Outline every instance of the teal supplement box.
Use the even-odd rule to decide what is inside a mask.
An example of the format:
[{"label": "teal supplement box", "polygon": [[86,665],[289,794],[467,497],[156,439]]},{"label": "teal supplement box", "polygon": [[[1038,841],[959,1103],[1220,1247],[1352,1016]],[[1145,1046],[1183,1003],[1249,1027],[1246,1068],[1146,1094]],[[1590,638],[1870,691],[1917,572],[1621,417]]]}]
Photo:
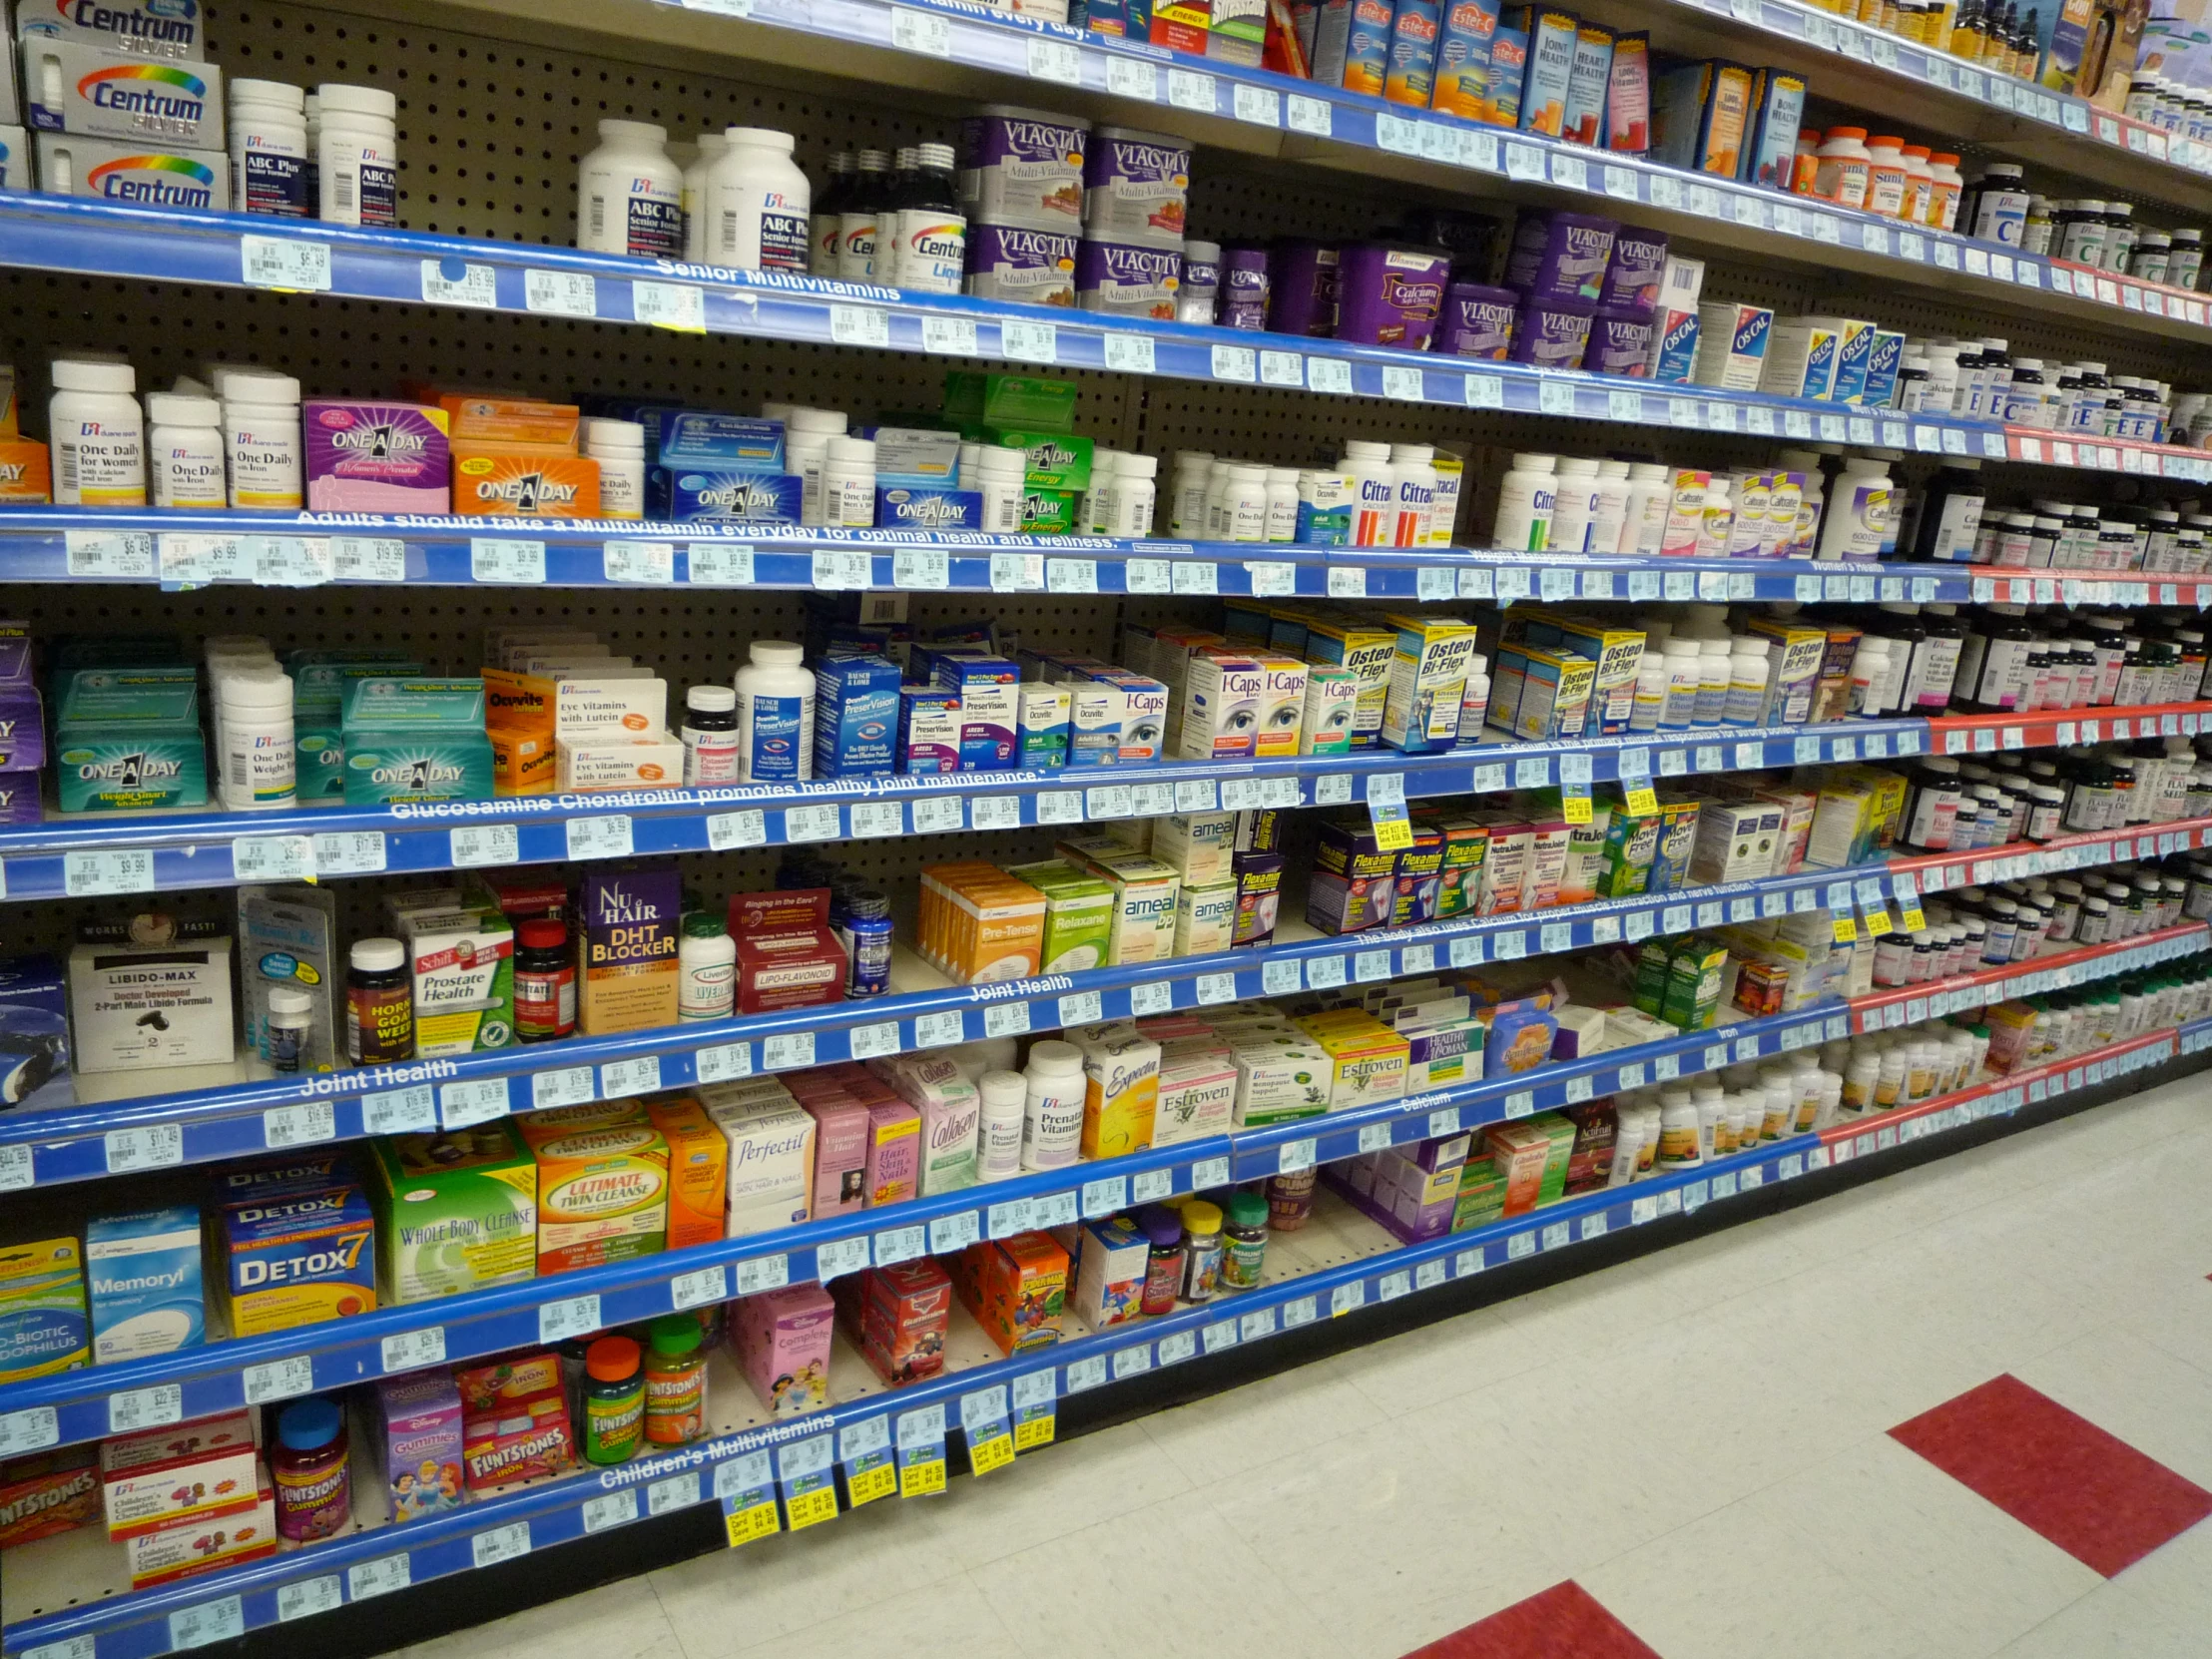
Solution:
[{"label": "teal supplement box", "polygon": [[208,799],[207,752],[198,717],[196,672],[189,667],[157,668],[95,667],[69,671],[53,687],[55,714],[55,766],[59,806],[62,813],[135,812],[161,808],[205,806]]},{"label": "teal supplement box", "polygon": [[344,801],[349,808],[490,799],[494,794],[491,745],[484,729],[485,697],[482,679],[421,679],[402,677],[369,677],[351,681],[345,689],[341,735],[344,753]]}]

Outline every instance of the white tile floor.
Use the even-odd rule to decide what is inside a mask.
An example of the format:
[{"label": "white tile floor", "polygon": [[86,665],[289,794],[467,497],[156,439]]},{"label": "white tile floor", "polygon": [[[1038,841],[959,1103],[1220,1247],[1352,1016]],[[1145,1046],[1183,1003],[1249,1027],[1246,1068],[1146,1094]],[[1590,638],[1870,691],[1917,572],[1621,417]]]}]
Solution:
[{"label": "white tile floor", "polygon": [[407,1659],[715,1659],[773,1647],[775,1659],[831,1659],[890,1642],[919,1659],[1107,1659],[1136,1641],[1173,1656],[1263,1651],[1278,1659],[1390,1659],[1571,1576],[1666,1659],[2201,1659],[2212,1642],[2212,1521],[2107,1581],[1888,1437],[1885,1430],[2006,1371],[2200,1484],[2212,1485],[2212,1248],[2203,1225],[2212,1177],[2212,1076],[2188,1080],[1826,1200],[1043,1452],[986,1481],[958,1480],[941,1500],[878,1504],[809,1532],[695,1560],[407,1650]]}]

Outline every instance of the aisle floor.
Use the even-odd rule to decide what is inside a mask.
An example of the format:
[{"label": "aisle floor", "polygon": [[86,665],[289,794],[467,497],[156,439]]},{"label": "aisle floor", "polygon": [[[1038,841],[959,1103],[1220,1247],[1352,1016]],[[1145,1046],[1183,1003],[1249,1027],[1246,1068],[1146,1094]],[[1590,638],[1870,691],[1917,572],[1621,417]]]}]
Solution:
[{"label": "aisle floor", "polygon": [[1272,1659],[2202,1659],[2212,1621],[2212,1076],[2192,1078],[1824,1200],[1051,1449],[936,1499],[876,1504],[805,1533],[698,1559],[407,1650],[409,1659],[834,1659],[893,1646],[910,1659],[1119,1659],[1137,1646],[1168,1659],[1264,1652]]}]

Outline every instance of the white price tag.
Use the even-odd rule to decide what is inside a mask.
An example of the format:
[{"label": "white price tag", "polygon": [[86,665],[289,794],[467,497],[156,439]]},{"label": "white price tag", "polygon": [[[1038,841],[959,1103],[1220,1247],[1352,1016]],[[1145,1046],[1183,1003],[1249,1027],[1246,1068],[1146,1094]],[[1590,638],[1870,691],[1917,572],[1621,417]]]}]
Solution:
[{"label": "white price tag", "polygon": [[330,244],[312,237],[270,237],[247,235],[240,239],[243,281],[246,285],[291,291],[328,291],[332,285]]},{"label": "white price tag", "polygon": [[755,549],[751,546],[692,541],[686,548],[688,583],[702,586],[751,586],[755,580]]},{"label": "white price tag", "polygon": [[767,1037],[762,1044],[764,1069],[771,1072],[809,1067],[816,1063],[816,1044],[814,1031]]},{"label": "white price tag", "polygon": [[1217,107],[1216,77],[1208,74],[1171,68],[1168,74],[1168,101],[1172,106],[1204,114],[1213,114]]},{"label": "white price tag", "polygon": [[[167,1621],[169,1645],[174,1650],[188,1650],[239,1638],[245,1631],[242,1598],[236,1594],[170,1614]],[[403,1571],[406,1559],[398,1557]],[[357,1600],[361,1593],[356,1589],[354,1595]]]},{"label": "white price tag", "polygon": [[531,268],[525,270],[525,308],[534,313],[563,315],[590,319],[597,315],[596,280],[591,274],[551,271]]},{"label": "white price tag", "polygon": [[643,585],[668,585],[673,583],[675,548],[673,542],[653,541],[610,540],[602,545],[603,575],[609,583],[627,583]]},{"label": "white price tag", "polygon": [[1281,95],[1273,89],[1237,83],[1233,85],[1233,107],[1237,120],[1271,128],[1281,127],[1282,123]]},{"label": "white price tag", "polygon": [[449,831],[449,862],[456,868],[514,864],[519,861],[518,828],[513,825],[460,826]]},{"label": "white price tag", "polygon": [[705,333],[705,292],[695,284],[640,280],[631,283],[633,316],[637,322],[678,331]]},{"label": "white price tag", "polygon": [[1078,46],[1071,42],[1032,37],[1027,43],[1027,72],[1033,78],[1042,79],[1072,87],[1080,87],[1082,83],[1082,55]]},{"label": "white price tag", "polygon": [[537,540],[498,538],[471,538],[471,580],[489,585],[542,585],[546,580],[546,543]]},{"label": "white price tag", "polygon": [[1049,323],[1009,320],[1000,322],[1001,354],[1009,359],[1044,364],[1057,362],[1057,342],[1056,325]]},{"label": "white price tag", "polygon": [[471,264],[455,257],[420,260],[421,298],[427,303],[460,305],[478,308],[497,308],[498,301],[496,270],[488,265]]},{"label": "white price tag", "polygon": [[111,1435],[128,1433],[178,1422],[184,1418],[181,1384],[169,1383],[110,1394],[108,1401],[108,1431]]},{"label": "white price tag", "polygon": [[1256,349],[1248,346],[1216,344],[1210,348],[1210,371],[1214,379],[1246,383],[1258,383],[1258,361]]},{"label": "white price tag", "polygon": [[408,1373],[444,1363],[446,1356],[445,1332],[441,1326],[435,1326],[386,1336],[380,1343],[380,1365],[385,1375]]},{"label": "white price tag", "polygon": [[567,858],[577,861],[630,856],[634,848],[632,820],[627,814],[571,819],[565,827]]}]

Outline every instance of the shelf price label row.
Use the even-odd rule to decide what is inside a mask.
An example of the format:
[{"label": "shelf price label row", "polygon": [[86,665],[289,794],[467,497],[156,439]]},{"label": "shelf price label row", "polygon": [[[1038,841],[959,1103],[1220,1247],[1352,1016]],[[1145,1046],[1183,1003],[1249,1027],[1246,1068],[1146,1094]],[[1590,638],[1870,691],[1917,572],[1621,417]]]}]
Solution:
[{"label": "shelf price label row", "polygon": [[2041,994],[2130,973],[2204,949],[2208,938],[2205,922],[2190,922],[2135,940],[2066,952],[2039,965],[2025,965],[2018,971],[1993,968],[1941,985],[1913,986],[1877,992],[1852,999],[1852,1032],[1863,1033],[1909,1025],[2016,998]]}]

